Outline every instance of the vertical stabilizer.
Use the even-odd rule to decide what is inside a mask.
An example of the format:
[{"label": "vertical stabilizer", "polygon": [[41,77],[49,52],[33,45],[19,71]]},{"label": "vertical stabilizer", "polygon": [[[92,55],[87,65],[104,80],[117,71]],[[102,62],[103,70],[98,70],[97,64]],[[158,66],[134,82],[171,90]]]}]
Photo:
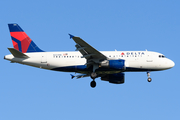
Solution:
[{"label": "vertical stabilizer", "polygon": [[8,24],[8,25],[10,32],[10,33],[12,40],[13,45],[15,49],[23,53],[34,52],[43,52],[31,39],[22,29],[18,24]]}]

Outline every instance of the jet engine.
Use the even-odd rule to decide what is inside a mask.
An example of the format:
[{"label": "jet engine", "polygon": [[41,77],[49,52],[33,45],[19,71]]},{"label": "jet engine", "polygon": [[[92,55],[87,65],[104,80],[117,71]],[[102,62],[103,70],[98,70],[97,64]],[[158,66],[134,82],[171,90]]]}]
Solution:
[{"label": "jet engine", "polygon": [[126,69],[125,64],[125,60],[120,59],[118,60],[106,60],[101,62],[100,65],[101,67],[105,67],[119,70],[125,70]]},{"label": "jet engine", "polygon": [[118,73],[114,74],[108,74],[104,76],[101,77],[101,80],[105,81],[109,81],[109,83],[119,84],[123,84],[124,82],[124,73]]}]

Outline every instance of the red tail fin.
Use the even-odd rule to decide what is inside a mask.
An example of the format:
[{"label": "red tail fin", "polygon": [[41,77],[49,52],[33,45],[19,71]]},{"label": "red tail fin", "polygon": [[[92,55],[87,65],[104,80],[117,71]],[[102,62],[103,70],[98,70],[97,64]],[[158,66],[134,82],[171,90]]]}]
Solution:
[{"label": "red tail fin", "polygon": [[32,52],[43,52],[42,50],[38,48],[38,47],[30,38],[21,28],[18,24],[8,24],[12,41],[14,48],[23,53]]}]

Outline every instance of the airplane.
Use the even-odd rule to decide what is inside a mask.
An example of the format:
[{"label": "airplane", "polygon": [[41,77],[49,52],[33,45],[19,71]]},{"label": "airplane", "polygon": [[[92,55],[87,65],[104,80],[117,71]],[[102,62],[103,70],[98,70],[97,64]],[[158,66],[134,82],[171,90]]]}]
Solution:
[{"label": "airplane", "polygon": [[76,51],[72,51],[68,52],[69,51],[53,52],[47,52],[39,48],[17,23],[12,24],[8,24],[13,45],[13,48],[7,48],[12,54],[4,56],[4,59],[11,61],[11,63],[18,63],[44,69],[65,72],[72,72],[79,73],[78,75],[74,75],[70,74],[72,79],[77,78],[91,77],[92,81],[89,83],[92,88],[96,87],[95,79],[99,77],[104,81],[108,81],[110,83],[119,84],[123,84],[125,80],[125,72],[146,72],[148,77],[147,81],[150,82],[152,81],[150,74],[151,71],[159,71],[169,69],[174,67],[175,63],[171,60],[167,58],[162,54],[157,52],[147,51],[116,51],[118,50],[112,51],[99,51],[94,48],[82,39],[73,35],[69,34],[70,38],[74,40],[76,44]]}]

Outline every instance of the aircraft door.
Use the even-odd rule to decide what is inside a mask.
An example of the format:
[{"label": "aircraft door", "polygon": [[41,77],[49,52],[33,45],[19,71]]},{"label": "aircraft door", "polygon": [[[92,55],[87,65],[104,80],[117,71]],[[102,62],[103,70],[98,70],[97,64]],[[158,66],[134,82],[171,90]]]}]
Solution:
[{"label": "aircraft door", "polygon": [[41,63],[47,63],[47,58],[46,53],[42,53],[41,58]]},{"label": "aircraft door", "polygon": [[147,60],[145,61],[149,62],[153,62],[153,58],[152,54],[147,52]]}]

